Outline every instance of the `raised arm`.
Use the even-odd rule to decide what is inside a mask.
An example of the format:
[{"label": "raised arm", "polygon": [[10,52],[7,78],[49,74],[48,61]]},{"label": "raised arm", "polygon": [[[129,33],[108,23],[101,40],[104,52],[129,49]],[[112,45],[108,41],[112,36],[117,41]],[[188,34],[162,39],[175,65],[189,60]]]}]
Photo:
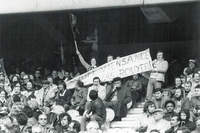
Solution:
[{"label": "raised arm", "polygon": [[88,70],[90,67],[90,66],[85,60],[82,56],[78,49],[77,48],[76,52],[82,65]]}]

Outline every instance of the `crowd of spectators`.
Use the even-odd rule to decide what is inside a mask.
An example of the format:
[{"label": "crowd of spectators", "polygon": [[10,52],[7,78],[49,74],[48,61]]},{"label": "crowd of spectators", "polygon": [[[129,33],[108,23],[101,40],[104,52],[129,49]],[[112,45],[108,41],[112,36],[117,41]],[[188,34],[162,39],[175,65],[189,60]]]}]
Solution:
[{"label": "crowd of spectators", "polygon": [[[184,69],[182,74],[174,79],[174,86],[168,86],[165,82],[165,75],[168,69],[168,62],[163,57],[163,52],[159,51],[157,54],[157,58],[152,62],[153,66],[153,70],[151,72],[147,72],[140,74],[136,74],[126,78],[115,77],[112,81],[102,83],[100,77],[93,77],[93,84],[89,86],[85,86],[83,82],[78,80],[74,89],[68,89],[65,82],[67,80],[74,79],[73,75],[63,69],[59,70],[52,70],[49,75],[43,75],[41,69],[35,69],[35,73],[27,73],[23,71],[19,73],[9,74],[7,75],[3,69],[0,72],[0,132],[11,133],[80,133],[78,132],[95,133],[106,132],[110,125],[106,125],[108,120],[113,121],[120,121],[126,116],[129,109],[136,107],[138,102],[145,102],[144,108],[144,112],[138,122],[140,123],[135,131],[140,132],[163,133],[194,132],[192,133],[200,132],[200,70],[197,66],[195,60],[189,60],[189,65]],[[88,72],[89,70],[96,68],[96,61],[93,57],[91,60],[91,65],[85,62],[85,61],[78,50],[76,52],[81,62]],[[113,56],[109,55],[106,62],[109,62],[113,60]],[[113,110],[114,115],[112,119],[110,117]],[[108,110],[111,109],[111,113]]]}]

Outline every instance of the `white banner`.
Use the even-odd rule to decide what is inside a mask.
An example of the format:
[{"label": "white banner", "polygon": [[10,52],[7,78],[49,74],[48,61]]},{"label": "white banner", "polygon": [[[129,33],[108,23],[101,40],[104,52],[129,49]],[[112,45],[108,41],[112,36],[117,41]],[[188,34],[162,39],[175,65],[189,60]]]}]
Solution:
[{"label": "white banner", "polygon": [[93,78],[95,77],[99,77],[101,81],[101,82],[112,81],[114,78],[119,77],[123,78],[126,77],[136,74],[152,70],[152,60],[151,58],[149,49],[146,50],[120,58],[112,61],[108,63],[102,65],[83,74],[69,81],[65,81],[67,86],[67,88],[74,88],[77,80],[81,80],[84,84],[84,85],[88,85],[93,83]]}]

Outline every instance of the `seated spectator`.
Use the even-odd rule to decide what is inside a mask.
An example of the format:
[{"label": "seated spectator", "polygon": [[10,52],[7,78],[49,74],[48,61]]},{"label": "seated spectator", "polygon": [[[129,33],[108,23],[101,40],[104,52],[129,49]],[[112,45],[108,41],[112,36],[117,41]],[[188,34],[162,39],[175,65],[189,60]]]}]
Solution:
[{"label": "seated spectator", "polygon": [[199,94],[200,90],[200,85],[197,85],[195,88],[194,92],[195,92],[193,96],[190,101],[190,106],[191,108],[190,109],[195,113],[193,114],[197,117],[200,116],[199,112],[197,111],[200,110],[200,92]]},{"label": "seated spectator", "polygon": [[161,88],[157,88],[155,89],[154,90],[154,95],[152,99],[152,100],[155,104],[157,109],[158,108],[163,108],[166,100],[169,100],[164,98],[166,97],[163,97],[162,93],[162,89]]},{"label": "seated spectator", "polygon": [[188,62],[188,67],[184,68],[183,74],[187,76],[193,74],[195,72],[196,66],[196,61],[194,59],[190,59]]},{"label": "seated spectator", "polygon": [[175,107],[175,112],[179,113],[182,107],[182,105],[185,99],[184,98],[184,92],[181,88],[177,88],[176,90],[175,88],[175,93],[172,98],[172,99],[175,103],[176,107],[175,105],[176,109]]},{"label": "seated spectator", "polygon": [[189,81],[188,80],[185,84],[184,89],[185,93],[185,97],[189,98],[191,100],[192,95],[191,86],[192,88],[192,83]]},{"label": "seated spectator", "polygon": [[80,123],[77,121],[76,120],[72,120],[70,124],[69,125],[69,131],[70,131],[74,133],[79,133],[80,131]]},{"label": "seated spectator", "polygon": [[200,117],[197,118],[195,123],[196,127],[194,131],[191,132],[194,133],[199,133],[200,131]]},{"label": "seated spectator", "polygon": [[69,124],[70,124],[72,120],[71,116],[67,113],[63,113],[59,115],[59,119],[58,124],[56,128],[57,133],[65,133],[69,132]]},{"label": "seated spectator", "polygon": [[154,120],[154,122],[153,123],[149,123],[148,125],[147,132],[151,132],[150,131],[155,129],[160,131],[160,133],[163,133],[170,128],[170,122],[166,120],[163,119],[164,111],[161,109],[156,109],[153,114]]},{"label": "seated spectator", "polygon": [[139,79],[139,75],[138,74],[134,74],[136,75],[133,75],[131,80],[128,80],[125,84],[125,88],[126,86],[129,90],[130,89],[132,97],[132,105],[134,105],[141,100],[142,96],[142,93],[144,97],[144,93],[145,91],[143,87],[142,81],[143,80]]},{"label": "seated spectator", "polygon": [[176,115],[178,114],[174,111],[175,109],[175,102],[171,100],[167,100],[169,101],[166,101],[164,107],[166,111],[163,117],[165,120],[170,121],[172,116]]},{"label": "seated spectator", "polygon": [[102,100],[98,96],[98,92],[95,90],[91,90],[89,96],[92,101],[89,103],[85,112],[81,121],[81,130],[84,131],[85,129],[85,125],[88,120],[91,121],[97,121],[99,125],[100,128],[102,124],[104,124],[106,117],[106,109],[104,104]]},{"label": "seated spectator", "polygon": [[186,127],[191,131],[195,130],[196,126],[195,128],[195,123],[194,123],[188,119],[190,119],[190,111],[188,110],[181,110],[181,112],[179,114],[180,123],[180,127],[185,126]]},{"label": "seated spectator", "polygon": [[83,81],[82,83],[79,79],[79,81],[77,81],[75,90],[72,97],[71,102],[71,108],[76,110],[79,111],[80,116],[81,114],[82,116],[85,109],[85,106],[87,99],[86,100],[87,96],[87,90],[88,89],[84,88],[83,83]]},{"label": "seated spectator", "polygon": [[136,128],[136,131],[139,132],[145,132],[147,129],[149,123],[153,123],[154,121],[153,114],[156,108],[155,103],[151,101],[146,101],[145,105],[144,103],[143,114],[139,120],[138,118],[139,122],[139,127]]},{"label": "seated spectator", "polygon": [[25,98],[32,99],[30,98],[35,98],[34,94],[35,90],[34,85],[33,87],[32,81],[31,83],[30,81],[26,83],[24,89],[21,93],[23,93],[21,94],[27,97]]},{"label": "seated spectator", "polygon": [[56,98],[56,99],[60,99],[59,100],[62,104],[63,106],[64,104],[64,107],[69,109],[69,108],[71,101],[72,96],[71,91],[66,88],[66,84],[64,82],[60,81],[58,84],[58,92]]},{"label": "seated spectator", "polygon": [[171,116],[170,120],[170,124],[171,128],[165,131],[165,133],[176,133],[179,127],[180,123],[179,115],[177,114],[173,114],[175,115]]},{"label": "seated spectator", "polygon": [[113,87],[111,88],[106,96],[105,100],[104,101],[106,107],[109,107],[113,109],[115,113],[115,118],[114,120],[120,121],[123,116],[124,118],[127,114],[128,108],[127,110],[127,105],[130,101],[131,103],[131,94],[129,89],[124,87],[123,85],[122,87],[122,83],[121,78],[117,77],[118,78],[113,79]]},{"label": "seated spectator", "polygon": [[175,84],[171,91],[172,92],[172,96],[173,94],[174,96],[176,89],[180,89],[183,90],[181,78],[179,77],[175,77],[175,81],[174,79],[175,83]]},{"label": "seated spectator", "polygon": [[7,94],[5,90],[0,90],[0,107],[8,107],[8,103],[7,98],[8,98]]},{"label": "seated spectator", "polygon": [[15,116],[18,124],[19,124],[20,130],[21,133],[23,133],[25,129],[27,126],[28,118],[26,114],[24,113],[20,113]]},{"label": "seated spectator", "polygon": [[37,124],[37,122],[36,118],[33,117],[33,111],[29,106],[25,106],[22,111],[25,113],[28,118],[27,122],[27,126],[31,126],[31,127]]},{"label": "seated spectator", "polygon": [[93,85],[92,86],[88,88],[87,99],[87,101],[91,101],[90,97],[89,99],[89,94],[91,90],[96,90],[98,93],[99,99],[100,97],[103,101],[105,99],[106,95],[106,88],[105,87],[101,85],[100,80],[100,78],[98,77],[94,77],[93,80]]},{"label": "seated spectator", "polygon": [[87,125],[86,129],[86,133],[102,133],[102,130],[101,130],[99,125],[98,122],[94,121],[90,121]]},{"label": "seated spectator", "polygon": [[191,91],[193,91],[197,85],[200,85],[200,73],[197,72],[193,74],[193,78],[190,80],[192,83]]}]

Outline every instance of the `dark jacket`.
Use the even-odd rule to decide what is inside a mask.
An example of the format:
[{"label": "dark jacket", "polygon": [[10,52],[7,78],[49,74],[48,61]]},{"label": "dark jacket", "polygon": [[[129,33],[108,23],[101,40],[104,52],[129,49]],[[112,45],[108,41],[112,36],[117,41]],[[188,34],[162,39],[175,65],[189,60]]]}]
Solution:
[{"label": "dark jacket", "polygon": [[[117,104],[121,107],[119,107],[120,111],[119,110],[120,117],[125,117],[127,114],[128,108],[127,110],[127,105],[130,101],[131,103],[132,98],[131,100],[131,94],[130,89],[127,88],[122,86],[120,89],[117,89],[117,95],[118,103],[120,104]],[[109,98],[113,92],[113,86],[108,92],[108,94],[107,94],[105,99],[109,99],[108,101],[109,103],[110,98]]]}]

